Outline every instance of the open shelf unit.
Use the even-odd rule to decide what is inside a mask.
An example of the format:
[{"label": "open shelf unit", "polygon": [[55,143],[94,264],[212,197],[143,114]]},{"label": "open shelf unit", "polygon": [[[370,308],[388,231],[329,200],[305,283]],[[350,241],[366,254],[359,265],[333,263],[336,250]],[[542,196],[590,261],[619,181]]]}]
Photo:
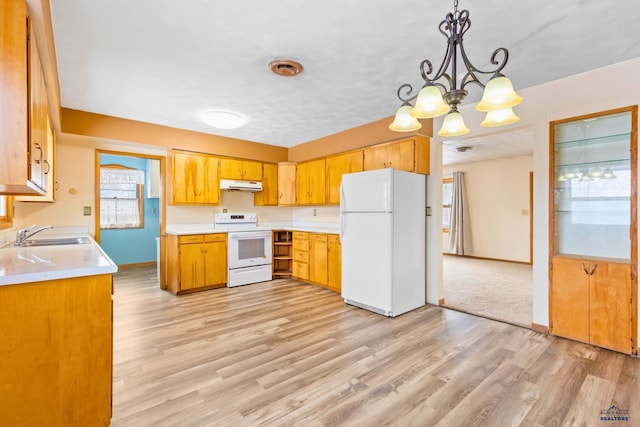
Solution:
[{"label": "open shelf unit", "polygon": [[284,230],[273,230],[273,278],[291,277],[292,273],[292,250],[293,232]]}]

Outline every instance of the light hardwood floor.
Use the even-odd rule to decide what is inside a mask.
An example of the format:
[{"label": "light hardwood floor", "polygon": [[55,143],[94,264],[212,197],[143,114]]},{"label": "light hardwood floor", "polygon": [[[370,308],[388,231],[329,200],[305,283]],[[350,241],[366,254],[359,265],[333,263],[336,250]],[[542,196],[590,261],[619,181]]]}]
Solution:
[{"label": "light hardwood floor", "polygon": [[[134,268],[116,274],[114,302],[114,373],[112,426],[379,426],[383,425],[406,426],[640,426],[640,359],[555,337],[543,335],[530,330],[430,305],[392,319],[344,304],[338,293],[292,280],[280,280],[234,288],[224,288],[177,297],[158,289],[154,268]],[[600,421],[601,412],[613,405],[628,412],[629,422]]]}]

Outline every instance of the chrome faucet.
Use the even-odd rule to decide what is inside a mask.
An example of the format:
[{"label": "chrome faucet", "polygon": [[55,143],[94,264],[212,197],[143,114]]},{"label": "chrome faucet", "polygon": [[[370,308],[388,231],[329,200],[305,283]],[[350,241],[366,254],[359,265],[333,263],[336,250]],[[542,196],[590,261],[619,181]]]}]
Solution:
[{"label": "chrome faucet", "polygon": [[18,230],[16,234],[16,241],[14,246],[22,246],[26,240],[37,233],[47,229],[52,229],[54,226],[45,226],[35,229],[36,225],[32,225],[32,226]]}]

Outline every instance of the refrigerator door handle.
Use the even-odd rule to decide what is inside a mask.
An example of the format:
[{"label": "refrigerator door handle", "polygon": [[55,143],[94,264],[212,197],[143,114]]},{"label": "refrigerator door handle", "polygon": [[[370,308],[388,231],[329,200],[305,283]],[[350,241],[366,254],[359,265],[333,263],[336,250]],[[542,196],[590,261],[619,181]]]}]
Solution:
[{"label": "refrigerator door handle", "polygon": [[343,240],[344,228],[344,223],[346,219],[344,209],[344,196],[345,196],[344,192],[344,188],[342,183],[341,181],[340,190],[340,212],[341,216],[340,227],[340,241],[342,244]]}]

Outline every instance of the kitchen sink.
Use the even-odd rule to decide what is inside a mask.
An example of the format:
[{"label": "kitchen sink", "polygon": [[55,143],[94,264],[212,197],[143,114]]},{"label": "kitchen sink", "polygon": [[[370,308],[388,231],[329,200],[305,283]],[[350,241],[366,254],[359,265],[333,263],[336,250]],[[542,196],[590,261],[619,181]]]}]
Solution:
[{"label": "kitchen sink", "polygon": [[26,240],[19,246],[22,247],[49,246],[64,245],[70,245],[87,244],[91,243],[91,239],[87,237],[62,237],[60,238],[54,238],[40,239]]}]

